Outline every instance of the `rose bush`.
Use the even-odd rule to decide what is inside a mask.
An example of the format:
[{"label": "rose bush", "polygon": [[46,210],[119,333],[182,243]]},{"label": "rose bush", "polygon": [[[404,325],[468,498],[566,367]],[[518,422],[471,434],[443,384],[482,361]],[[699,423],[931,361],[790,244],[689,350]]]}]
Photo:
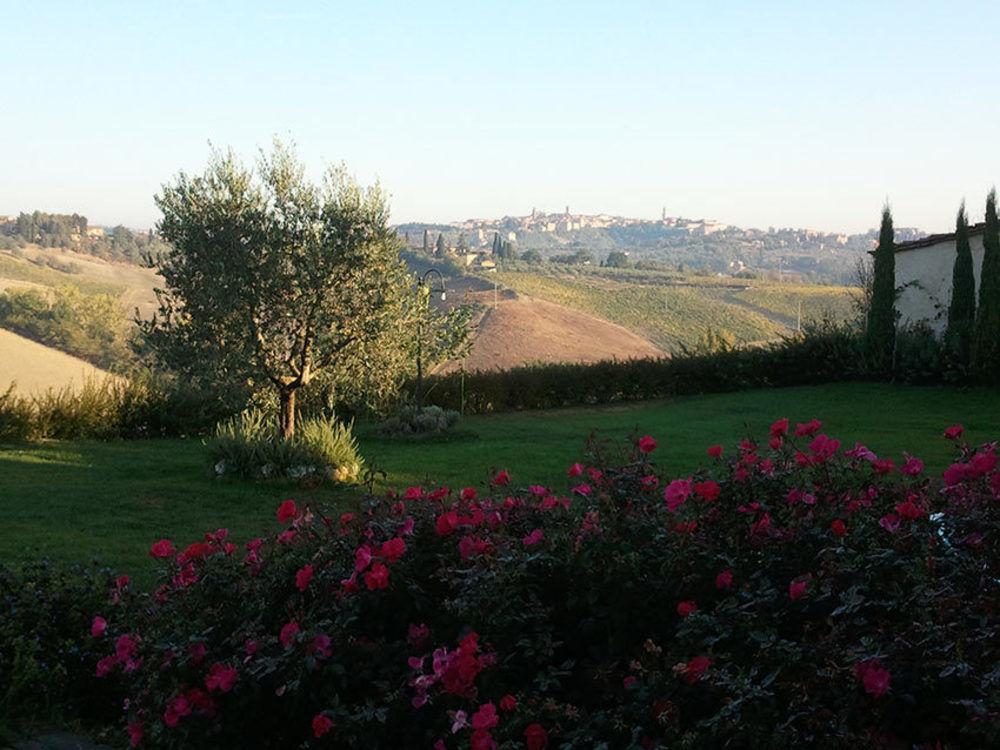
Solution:
[{"label": "rose bush", "polygon": [[162,583],[144,599],[108,602],[91,623],[105,647],[94,671],[128,685],[123,722],[133,745],[156,748],[261,747],[490,748],[827,747],[988,747],[1000,743],[1000,655],[998,574],[1000,483],[995,445],[964,446],[958,428],[948,430],[959,456],[940,481],[926,476],[918,457],[879,457],[863,445],[843,446],[815,420],[795,424],[779,419],[760,443],[746,439],[733,448],[709,447],[703,471],[666,479],[656,470],[657,441],[642,436],[617,457],[607,444],[593,443],[586,462],[568,467],[567,492],[537,485],[518,487],[504,470],[485,488],[414,487],[367,501],[357,511],[334,515],[287,500],[276,511],[281,531],[246,542],[217,529],[187,546],[160,539],[150,550],[164,565]]}]

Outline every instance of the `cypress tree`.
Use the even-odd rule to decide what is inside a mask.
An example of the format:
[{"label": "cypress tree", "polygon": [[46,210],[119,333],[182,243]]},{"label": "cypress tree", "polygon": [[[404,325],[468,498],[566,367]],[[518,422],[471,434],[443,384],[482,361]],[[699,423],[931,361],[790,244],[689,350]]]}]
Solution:
[{"label": "cypress tree", "polygon": [[443,233],[439,233],[436,243],[436,253],[438,257],[444,257],[446,254],[446,246],[445,241],[443,237]]},{"label": "cypress tree", "polygon": [[429,239],[429,231],[425,228],[423,232],[423,250],[424,254],[429,254],[430,250]]},{"label": "cypress tree", "polygon": [[500,248],[500,240],[498,232],[495,232],[492,244],[492,253],[494,257],[498,256]]},{"label": "cypress tree", "polygon": [[952,294],[948,312],[948,323],[946,339],[960,363],[969,364],[972,338],[976,314],[975,284],[973,264],[968,232],[968,221],[963,201],[957,216],[955,237],[956,245],[956,255],[953,269]]},{"label": "cypress tree", "polygon": [[980,278],[979,300],[973,344],[973,354],[975,367],[980,379],[990,382],[1000,381],[1000,219],[998,221],[996,188],[988,194],[986,208],[986,223],[983,239],[984,252]]},{"label": "cypress tree", "polygon": [[873,286],[871,304],[868,312],[865,342],[869,362],[874,371],[880,373],[888,373],[892,367],[895,342],[896,313],[895,308],[896,289],[895,278],[895,249],[893,221],[890,208],[887,204],[883,209],[878,245],[874,253]]}]

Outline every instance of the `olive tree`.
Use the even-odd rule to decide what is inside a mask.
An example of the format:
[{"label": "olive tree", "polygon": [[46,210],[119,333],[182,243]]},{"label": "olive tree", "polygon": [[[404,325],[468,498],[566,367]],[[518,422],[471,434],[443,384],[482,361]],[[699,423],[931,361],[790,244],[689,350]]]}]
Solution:
[{"label": "olive tree", "polygon": [[363,188],[341,167],[329,170],[319,185],[308,180],[294,152],[277,141],[269,154],[262,152],[254,168],[245,167],[231,152],[214,151],[202,175],[179,173],[155,199],[164,217],[157,228],[171,248],[157,262],[165,286],[158,290],[159,312],[142,326],[146,341],[159,359],[182,374],[219,383],[242,383],[254,391],[269,389],[278,396],[281,434],[287,438],[295,433],[296,394],[319,375],[373,368],[380,340],[403,351],[415,317],[423,314],[414,285],[400,256],[398,238],[389,226],[387,197],[378,185]]}]

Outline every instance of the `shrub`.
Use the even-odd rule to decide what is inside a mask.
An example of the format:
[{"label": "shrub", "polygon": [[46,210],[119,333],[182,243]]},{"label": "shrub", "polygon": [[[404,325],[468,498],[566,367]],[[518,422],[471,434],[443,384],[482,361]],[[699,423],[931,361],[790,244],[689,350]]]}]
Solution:
[{"label": "shrub", "polygon": [[941,482],[926,477],[919,459],[878,457],[860,444],[846,451],[813,420],[794,427],[779,419],[763,447],[747,438],[734,449],[711,448],[707,469],[668,482],[650,460],[657,442],[645,436],[619,460],[609,460],[610,446],[594,443],[587,464],[569,467],[570,491],[512,487],[507,471],[497,473],[488,490],[412,487],[336,517],[286,500],[276,513],[285,530],[236,547],[221,529],[179,551],[166,539],[154,544],[150,553],[164,562],[162,583],[128,622],[110,622],[99,670],[128,683],[127,721],[132,740],[154,748],[258,747],[615,748],[716,747],[990,747],[1000,741],[999,623],[1000,477],[995,446],[964,446]]},{"label": "shrub", "polygon": [[18,395],[12,384],[0,398],[0,441],[27,441],[45,439],[106,439],[185,436],[209,433],[220,418],[233,413],[237,395],[202,391],[177,385],[148,375],[137,374],[130,379],[118,378],[85,381],[80,388],[51,389],[31,396]]},{"label": "shrub", "polygon": [[433,377],[429,389],[442,407],[462,409],[467,413],[477,413],[599,404],[766,387],[781,387],[843,381],[868,377],[862,361],[860,336],[853,328],[826,323],[808,328],[805,336],[796,336],[768,346],[744,348],[717,347],[712,352],[693,352],[674,358],[609,361],[593,363],[531,365],[502,371],[456,372]]},{"label": "shrub", "polygon": [[12,383],[3,394],[0,394],[0,442],[7,442],[26,441],[32,439],[35,435],[34,413],[30,401],[19,395],[15,390],[15,384]]},{"label": "shrub", "polygon": [[115,720],[122,695],[114,681],[97,681],[94,677],[94,664],[103,645],[91,632],[95,611],[108,612],[108,597],[126,598],[129,584],[126,578],[115,578],[110,571],[94,566],[64,568],[41,562],[17,570],[0,566],[0,723],[66,719],[107,725]]},{"label": "shrub", "polygon": [[245,411],[220,423],[210,446],[210,455],[216,473],[249,478],[266,478],[284,476],[301,479],[310,478],[327,478],[339,482],[353,482],[357,480],[363,463],[350,423],[342,423],[333,418],[312,417],[301,420],[294,436],[288,440],[281,437],[276,419],[266,411],[254,408]]},{"label": "shrub", "polygon": [[379,426],[379,433],[387,437],[401,437],[406,438],[433,435],[441,435],[450,431],[455,427],[459,419],[458,411],[443,409],[437,406],[427,406],[419,409],[415,406],[409,405],[404,407],[395,415],[383,421]]}]

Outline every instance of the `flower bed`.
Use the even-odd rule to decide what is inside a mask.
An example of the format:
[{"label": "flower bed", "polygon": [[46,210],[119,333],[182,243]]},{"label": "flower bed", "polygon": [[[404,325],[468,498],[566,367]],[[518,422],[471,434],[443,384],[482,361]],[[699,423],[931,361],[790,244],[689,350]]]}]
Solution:
[{"label": "flower bed", "polygon": [[595,442],[587,462],[569,467],[568,491],[515,486],[508,471],[499,472],[487,489],[413,487],[334,518],[289,500],[278,507],[279,533],[237,544],[221,529],[179,550],[169,539],[156,542],[149,553],[163,561],[163,582],[148,597],[121,591],[94,618],[89,638],[105,644],[95,674],[125,686],[125,722],[132,745],[169,748],[259,747],[490,748],[825,747],[987,747],[1000,742],[1000,657],[997,530],[1000,483],[995,447],[962,445],[960,427],[948,430],[960,456],[940,481],[926,477],[918,457],[878,457],[862,445],[846,449],[814,420],[793,426],[779,419],[764,442],[708,447],[704,471],[664,480],[652,462],[658,444],[646,435],[613,461],[608,446]]}]

